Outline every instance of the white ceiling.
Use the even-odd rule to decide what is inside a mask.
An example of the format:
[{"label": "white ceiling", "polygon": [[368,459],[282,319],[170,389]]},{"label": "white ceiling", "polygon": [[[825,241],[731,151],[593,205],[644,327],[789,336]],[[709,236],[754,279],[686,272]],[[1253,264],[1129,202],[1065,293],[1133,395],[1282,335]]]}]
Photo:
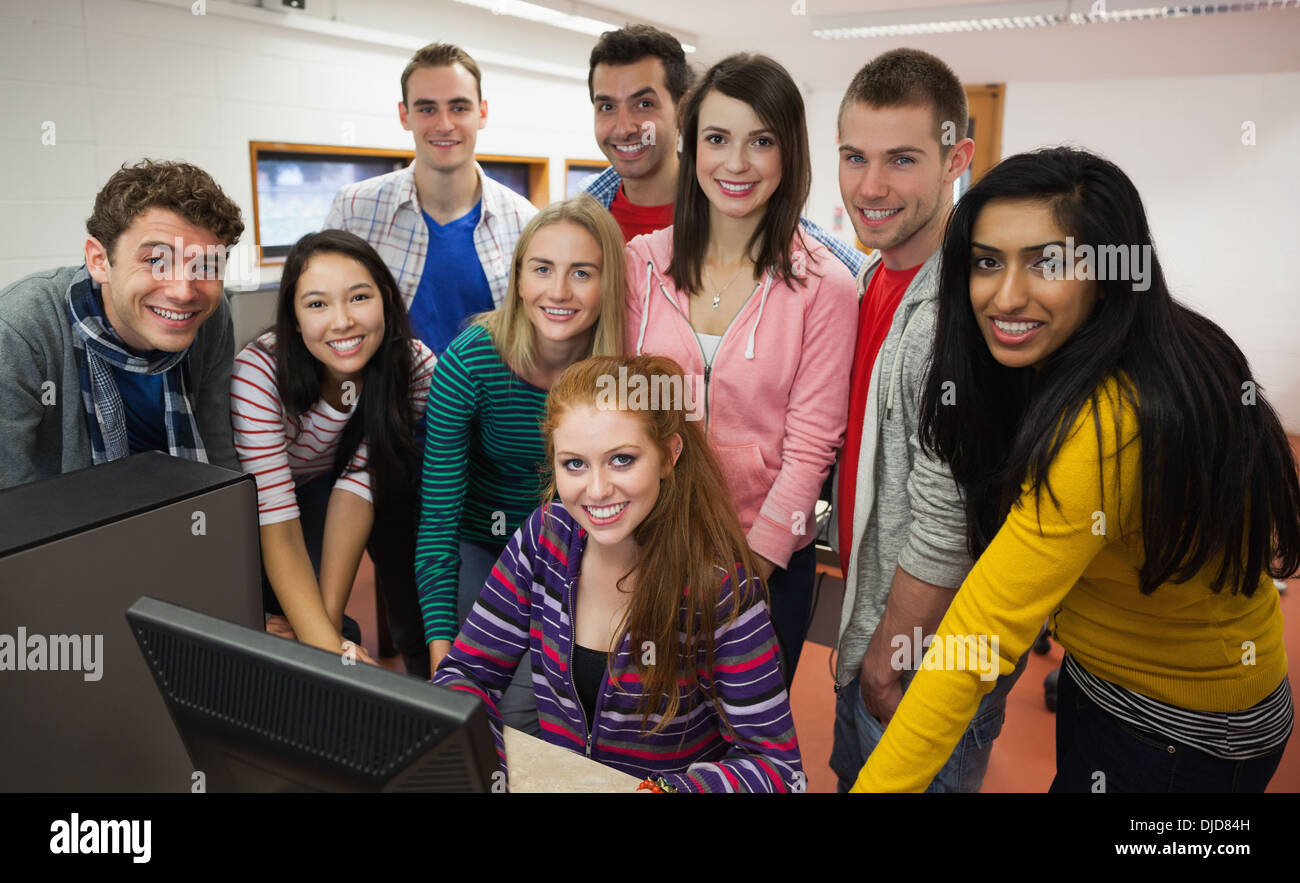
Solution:
[{"label": "white ceiling", "polygon": [[930,51],[947,61],[965,82],[1067,81],[1142,77],[1243,74],[1300,70],[1300,9],[1201,16],[1190,18],[923,36],[826,41],[811,36],[817,18],[937,7],[953,10],[952,18],[963,18],[963,7],[990,5],[990,0],[903,3],[898,0],[803,0],[803,15],[796,14],[797,0],[661,0],[636,8],[611,0],[585,0],[580,5],[584,12],[621,25],[633,10],[636,17],[697,38],[698,51],[691,60],[705,66],[731,53],[743,50],[765,52],[780,61],[809,89],[843,88],[854,71],[872,57],[893,47],[909,46]]},{"label": "white ceiling", "polygon": [[[729,29],[742,29],[756,25],[770,24],[780,16],[791,16],[798,0],[713,0],[707,3],[696,0],[655,0],[651,9],[637,10],[606,0],[584,0],[584,5],[612,10],[612,14],[634,15],[690,31],[723,34]],[[899,10],[932,9],[959,9],[964,6],[988,5],[999,0],[950,0],[946,2],[903,2],[899,0],[804,0],[802,6],[805,17],[835,16],[859,13],[879,13]]]}]

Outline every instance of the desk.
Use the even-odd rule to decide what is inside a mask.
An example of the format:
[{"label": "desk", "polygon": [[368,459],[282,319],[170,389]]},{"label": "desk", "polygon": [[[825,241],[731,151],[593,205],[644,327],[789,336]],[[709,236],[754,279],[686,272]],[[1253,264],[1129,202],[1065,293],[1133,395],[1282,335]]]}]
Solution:
[{"label": "desk", "polygon": [[640,781],[632,776],[589,759],[582,755],[551,744],[516,729],[504,727],[505,750],[509,767],[509,788],[512,793],[634,793]]}]

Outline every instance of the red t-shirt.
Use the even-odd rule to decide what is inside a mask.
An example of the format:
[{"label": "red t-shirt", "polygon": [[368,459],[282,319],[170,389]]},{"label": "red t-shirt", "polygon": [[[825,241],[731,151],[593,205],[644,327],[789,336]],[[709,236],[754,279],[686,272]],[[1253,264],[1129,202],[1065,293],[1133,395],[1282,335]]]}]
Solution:
[{"label": "red t-shirt", "polygon": [[841,451],[837,519],[841,569],[847,575],[852,539],[852,532],[858,465],[869,385],[872,381],[871,371],[891,326],[893,318],[906,290],[922,265],[902,270],[891,270],[881,264],[870,279],[860,305],[857,337],[851,375],[849,411],[845,442]]},{"label": "red t-shirt", "polygon": [[621,183],[609,209],[622,231],[626,241],[630,241],[635,236],[654,232],[672,225],[674,203],[656,206],[644,206],[631,203],[626,197]]}]

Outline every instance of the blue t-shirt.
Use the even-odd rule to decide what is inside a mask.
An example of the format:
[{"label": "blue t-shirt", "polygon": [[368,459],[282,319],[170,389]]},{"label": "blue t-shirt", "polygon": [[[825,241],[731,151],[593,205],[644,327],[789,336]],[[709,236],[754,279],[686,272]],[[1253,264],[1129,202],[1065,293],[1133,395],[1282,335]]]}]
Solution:
[{"label": "blue t-shirt", "polygon": [[111,366],[123,402],[130,454],[159,450],[165,453],[169,452],[166,428],[166,418],[164,374],[150,374],[132,372]]},{"label": "blue t-shirt", "polygon": [[482,205],[481,199],[469,213],[444,225],[439,225],[426,212],[422,213],[429,235],[429,244],[420,281],[408,313],[413,333],[439,357],[463,328],[465,319],[473,314],[490,310],[494,307],[492,294],[474,244],[474,231],[481,217]]}]

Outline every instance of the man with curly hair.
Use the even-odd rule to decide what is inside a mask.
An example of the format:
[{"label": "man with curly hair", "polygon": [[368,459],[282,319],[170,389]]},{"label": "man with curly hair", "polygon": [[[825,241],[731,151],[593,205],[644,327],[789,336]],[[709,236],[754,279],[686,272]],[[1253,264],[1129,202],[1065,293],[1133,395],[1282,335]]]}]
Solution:
[{"label": "man with curly hair", "polygon": [[222,283],[226,255],[244,230],[239,208],[205,171],[187,163],[143,161],[115,172],[96,197],[93,213],[88,219],[84,264],[35,273],[0,290],[0,358],[8,374],[0,383],[0,489],[154,450],[238,470],[229,421],[230,376],[233,359],[233,326]]}]

